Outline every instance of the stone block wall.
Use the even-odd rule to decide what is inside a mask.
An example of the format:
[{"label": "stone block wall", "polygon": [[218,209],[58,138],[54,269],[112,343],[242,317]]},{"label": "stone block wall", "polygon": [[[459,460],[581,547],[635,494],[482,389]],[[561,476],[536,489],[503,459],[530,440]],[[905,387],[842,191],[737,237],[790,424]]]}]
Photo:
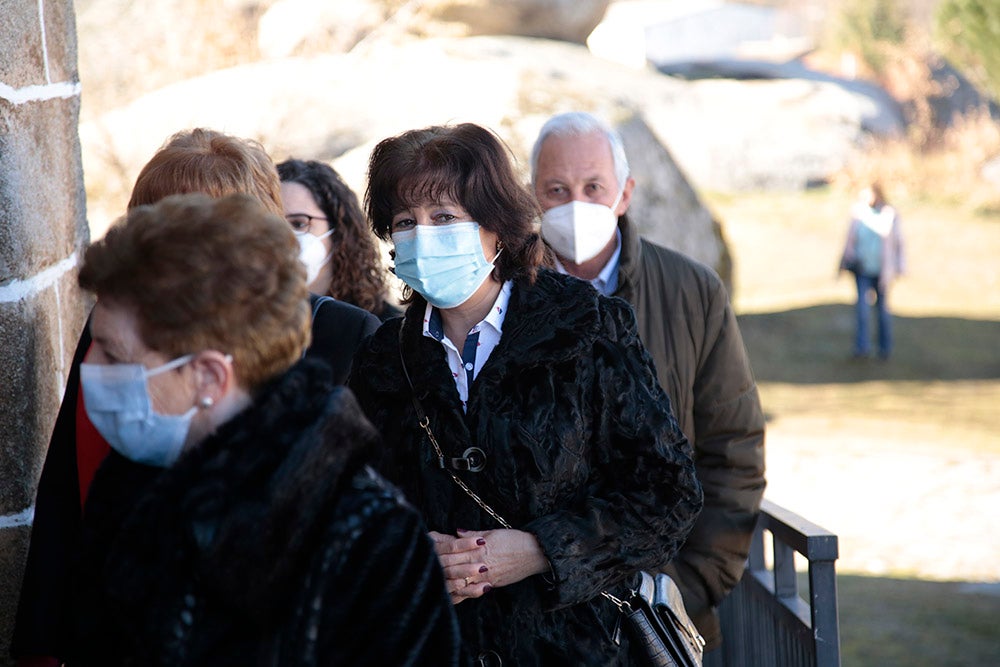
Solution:
[{"label": "stone block wall", "polygon": [[77,263],[88,238],[78,127],[80,95],[74,10],[72,0],[3,0],[0,21],[0,665],[9,665],[8,650],[32,521],[35,490],[74,348],[85,319],[86,304],[75,283]]}]

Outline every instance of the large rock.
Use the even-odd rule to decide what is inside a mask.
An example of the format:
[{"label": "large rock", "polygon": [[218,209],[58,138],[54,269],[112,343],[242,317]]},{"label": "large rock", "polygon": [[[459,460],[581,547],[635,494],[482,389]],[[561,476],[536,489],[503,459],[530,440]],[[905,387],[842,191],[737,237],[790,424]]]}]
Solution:
[{"label": "large rock", "polygon": [[202,0],[158,0],[154,2],[135,2],[131,0],[76,0],[77,27],[81,37],[79,41],[81,80],[85,82],[82,113],[84,118],[129,101],[138,95],[211,70],[259,59],[256,41],[257,19],[270,0],[235,2],[206,2]]},{"label": "large rock", "polygon": [[[467,120],[492,127],[506,140],[523,165],[540,125],[553,113],[576,109],[592,111],[617,123],[640,114],[658,143],[668,148],[677,169],[697,187],[748,187],[776,184],[799,188],[838,169],[862,136],[863,111],[859,101],[834,85],[817,82],[681,81],[647,69],[638,70],[596,58],[581,46],[549,40],[512,37],[476,37],[417,40],[367,40],[349,53],[277,60],[220,71],[158,90],[81,128],[89,193],[106,192],[104,200],[90,199],[95,234],[122,209],[136,172],[170,133],[200,124],[263,140],[277,160],[290,155],[332,160],[353,186],[363,191],[365,161],[372,145],[380,139],[414,127]],[[693,256],[717,268],[724,253],[720,239],[714,252],[689,239],[711,226],[706,216],[668,231],[650,229],[649,234],[671,247],[698,247]],[[661,172],[642,173],[636,157],[636,179],[651,193],[664,186]],[[651,199],[676,207],[678,199],[668,190]],[[650,215],[652,221],[672,216]]]},{"label": "large rock", "polygon": [[[638,118],[640,100],[656,98],[671,100],[682,94],[685,85],[650,71],[640,72],[593,58],[585,48],[554,41],[507,37],[483,37],[409,41],[391,47],[381,43],[347,54],[278,60],[221,71],[162,89],[80,128],[86,152],[85,170],[90,191],[109,194],[100,205],[95,196],[91,201],[91,221],[97,236],[109,220],[121,212],[136,173],[167,136],[180,129],[203,125],[262,140],[277,160],[290,155],[331,160],[355,189],[363,193],[365,164],[371,147],[380,139],[414,127],[467,120],[491,127],[505,139],[519,161],[526,182],[528,153],[542,123],[553,113],[571,109],[588,109],[617,122]],[[647,129],[645,136],[630,142],[637,179],[642,185],[636,206],[655,201],[662,210],[635,219],[650,222],[649,233],[665,244],[684,249],[714,267],[725,253],[704,207],[681,207],[693,194],[659,140]],[[676,177],[665,178],[664,163]],[[682,184],[686,194],[678,195],[677,185]]]},{"label": "large rock", "polygon": [[[346,0],[226,0],[217,3],[200,0],[161,0],[139,4],[130,0],[78,0],[82,79],[88,83],[83,112],[86,117],[95,109],[107,110],[160,87],[226,67],[280,57],[347,52],[361,41],[389,36],[459,36],[504,34],[550,38],[582,43],[605,14],[611,0]],[[198,26],[197,30],[178,29],[182,26]]]},{"label": "large rock", "polygon": [[675,62],[668,65],[657,65],[658,71],[688,79],[723,79],[744,81],[757,80],[798,80],[830,83],[851,94],[856,101],[865,101],[862,117],[863,129],[875,136],[882,138],[899,138],[905,133],[907,120],[903,106],[878,84],[860,79],[849,79],[813,69],[801,60],[792,60],[778,63],[760,60],[735,59]]},{"label": "large rock", "polygon": [[610,0],[424,0],[410,24],[410,31],[421,36],[443,36],[512,35],[555,39],[583,44],[594,29],[602,20],[610,4]]},{"label": "large rock", "polygon": [[406,3],[402,0],[352,0],[348,2],[317,2],[313,0],[277,0],[260,17],[257,26],[257,42],[262,58],[275,58],[316,53],[346,53],[368,35],[386,25],[387,20],[392,20]]},{"label": "large rock", "polygon": [[714,267],[726,283],[730,284],[732,269],[730,256],[721,234],[721,228],[688,182],[669,152],[646,123],[640,114],[621,119],[617,124],[617,129],[621,135],[636,184],[628,215],[644,235]]},{"label": "large rock", "polygon": [[845,166],[870,137],[865,125],[881,113],[879,106],[868,97],[850,92],[833,83],[801,80],[746,81],[726,80],[692,81],[684,101],[668,109],[660,106],[649,114],[658,134],[667,138],[670,148],[689,177],[700,187],[723,191],[798,190],[825,183]]}]

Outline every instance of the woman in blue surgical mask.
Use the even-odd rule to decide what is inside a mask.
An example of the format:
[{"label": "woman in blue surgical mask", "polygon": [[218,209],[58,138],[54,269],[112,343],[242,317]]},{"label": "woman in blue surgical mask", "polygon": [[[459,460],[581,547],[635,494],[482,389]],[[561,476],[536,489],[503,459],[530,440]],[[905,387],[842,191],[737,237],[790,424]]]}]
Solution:
[{"label": "woman in blue surgical mask", "polygon": [[[329,364],[301,356],[310,338],[310,309],[298,244],[286,221],[244,194],[219,198],[190,194],[166,197],[156,205],[136,207],[85,253],[79,284],[98,297],[90,324],[94,348],[79,372],[83,399],[90,421],[114,449],[98,471],[87,498],[67,623],[70,632],[58,658],[71,665],[302,665],[457,664],[462,653],[434,547],[418,515],[366,464],[379,438],[346,388],[336,387]],[[385,626],[376,643],[369,641],[371,626]]]},{"label": "woman in blue surgical mask", "polygon": [[377,460],[380,471],[400,487],[426,520],[458,615],[463,639],[477,665],[627,665],[635,663],[627,636],[617,631],[621,612],[599,593],[606,590],[623,598],[640,570],[654,568],[678,550],[701,507],[701,494],[687,446],[636,332],[634,316],[624,301],[602,297],[588,284],[541,267],[546,253],[537,229],[538,205],[516,176],[509,151],[493,133],[472,123],[415,130],[379,142],[370,157],[365,207],[374,232],[393,246],[394,272],[409,288],[405,316],[385,323],[356,355],[349,384],[385,441]]}]

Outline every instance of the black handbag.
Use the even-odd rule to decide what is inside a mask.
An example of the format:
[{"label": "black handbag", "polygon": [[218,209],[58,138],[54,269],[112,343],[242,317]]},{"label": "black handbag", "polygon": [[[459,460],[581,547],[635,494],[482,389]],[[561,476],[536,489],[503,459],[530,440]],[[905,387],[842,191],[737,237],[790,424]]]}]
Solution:
[{"label": "black handbag", "polygon": [[671,578],[663,573],[652,574],[642,571],[639,585],[628,600],[622,602],[620,608],[625,618],[630,638],[644,662],[648,667],[701,667],[705,642],[686,613],[679,590]]},{"label": "black handbag", "polygon": [[[618,607],[622,614],[631,641],[636,645],[634,650],[648,667],[701,667],[705,642],[686,613],[679,589],[668,575],[659,572],[654,576],[642,570],[639,586],[632,591],[630,599],[622,600],[604,590],[600,594]],[[403,357],[403,322],[399,334],[399,352],[403,374],[411,391],[411,400],[419,425],[423,429],[437,456],[439,465],[466,494],[504,528],[511,529],[511,525],[446,466],[444,454],[431,429],[429,420],[416,394]]]}]

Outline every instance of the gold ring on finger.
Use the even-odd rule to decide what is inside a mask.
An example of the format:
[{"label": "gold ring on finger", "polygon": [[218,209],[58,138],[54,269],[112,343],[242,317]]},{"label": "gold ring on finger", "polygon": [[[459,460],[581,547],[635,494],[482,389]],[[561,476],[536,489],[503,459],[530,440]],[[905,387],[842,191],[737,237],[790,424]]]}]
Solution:
[{"label": "gold ring on finger", "polygon": [[469,576],[466,576],[464,579],[465,585],[468,586],[472,583],[472,580],[473,578]]}]

